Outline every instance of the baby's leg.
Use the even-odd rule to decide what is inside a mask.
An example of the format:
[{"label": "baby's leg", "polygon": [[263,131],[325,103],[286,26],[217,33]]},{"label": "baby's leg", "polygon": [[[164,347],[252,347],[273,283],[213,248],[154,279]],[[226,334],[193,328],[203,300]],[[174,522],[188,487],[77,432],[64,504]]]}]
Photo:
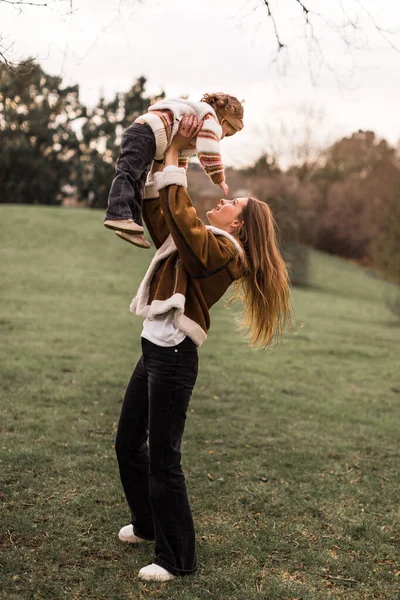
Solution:
[{"label": "baby's leg", "polygon": [[[133,231],[143,231],[141,216],[141,204],[143,185],[147,171],[154,157],[156,148],[154,133],[147,124],[134,123],[125,131],[121,145],[120,154],[116,165],[115,174],[110,190],[105,220],[105,225],[113,229],[121,229]],[[132,219],[139,227],[129,223]],[[123,221],[128,222],[125,228]]]}]

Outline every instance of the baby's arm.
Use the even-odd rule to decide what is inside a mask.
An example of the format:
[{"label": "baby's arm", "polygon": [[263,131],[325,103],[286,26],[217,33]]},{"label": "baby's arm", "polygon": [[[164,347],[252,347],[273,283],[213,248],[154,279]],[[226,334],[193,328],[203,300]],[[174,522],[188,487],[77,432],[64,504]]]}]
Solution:
[{"label": "baby's arm", "polygon": [[222,134],[222,129],[218,122],[211,116],[206,115],[202,123],[202,126],[196,140],[196,149],[199,160],[204,170],[214,183],[220,186],[227,196],[228,191],[228,187],[225,181],[224,167],[220,151],[220,141]]},{"label": "baby's arm", "polygon": [[190,158],[179,156],[178,161],[178,166],[179,168],[183,168],[186,170],[188,169],[189,159]]}]

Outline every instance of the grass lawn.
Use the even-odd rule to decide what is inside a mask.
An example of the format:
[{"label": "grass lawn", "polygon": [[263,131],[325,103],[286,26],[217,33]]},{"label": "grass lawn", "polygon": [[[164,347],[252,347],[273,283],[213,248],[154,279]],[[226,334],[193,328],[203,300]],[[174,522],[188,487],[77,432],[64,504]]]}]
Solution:
[{"label": "grass lawn", "polygon": [[385,307],[384,297],[390,286],[345,261],[313,252],[311,286],[293,291],[294,307],[303,326],[271,353],[249,349],[234,327],[234,308],[225,309],[222,302],[212,310],[212,326],[208,340],[200,350],[200,372],[188,417],[183,446],[183,464],[197,532],[199,569],[194,575],[163,584],[140,583],[136,572],[153,558],[152,543],[134,547],[118,543],[117,532],[130,518],[120,484],[113,444],[124,389],[140,353],[141,320],[129,313],[128,306],[154,252],[135,249],[102,227],[103,213],[89,210],[2,206],[1,214],[1,304],[2,456],[2,600],[138,600],[146,598],[182,600],[345,600],[398,599],[400,588],[399,471],[400,444],[399,403],[400,396],[399,355],[400,328]]}]

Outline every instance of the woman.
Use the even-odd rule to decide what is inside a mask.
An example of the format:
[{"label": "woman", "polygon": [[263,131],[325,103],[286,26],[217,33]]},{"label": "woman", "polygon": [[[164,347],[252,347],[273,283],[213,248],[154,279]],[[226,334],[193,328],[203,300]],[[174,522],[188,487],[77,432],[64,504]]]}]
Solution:
[{"label": "woman", "polygon": [[153,563],[139,570],[139,577],[146,580],[165,581],[196,571],[195,532],[182,469],[180,448],[189,401],[196,381],[198,366],[197,348],[205,341],[210,323],[209,308],[221,298],[233,281],[236,285],[236,296],[244,302],[242,325],[249,330],[251,344],[266,347],[272,344],[292,322],[287,270],[276,245],[273,217],[267,205],[253,198],[222,199],[207,215],[211,226],[206,226],[197,216],[187,191],[185,170],[177,167],[179,150],[199,132],[196,120],[190,117],[182,120],[180,128],[166,154],[164,169],[149,177],[142,208],[143,216],[157,251],[131,305],[131,311],[144,318],[142,337],[142,355],[127,387],[117,433],[116,449],[122,483],[132,515],[132,523],[122,528],[119,534],[120,541],[136,544],[155,539],[155,556]]}]

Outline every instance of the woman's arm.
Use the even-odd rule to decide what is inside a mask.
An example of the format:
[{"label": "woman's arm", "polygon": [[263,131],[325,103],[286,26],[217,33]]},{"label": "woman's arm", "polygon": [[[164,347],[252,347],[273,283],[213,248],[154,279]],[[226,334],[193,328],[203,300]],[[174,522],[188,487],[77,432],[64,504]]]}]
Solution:
[{"label": "woman's arm", "polygon": [[144,189],[144,196],[142,202],[142,216],[151,237],[157,249],[162,245],[168,236],[169,232],[161,207],[159,194],[154,185],[154,174],[162,170],[164,165],[154,161]]},{"label": "woman's arm", "polygon": [[174,139],[167,151],[165,159],[166,166],[163,172],[155,176],[156,187],[160,190],[161,206],[167,226],[177,246],[181,259],[191,277],[206,277],[215,272],[226,267],[235,255],[237,256],[237,250],[231,240],[223,236],[216,236],[206,228],[202,220],[198,218],[197,214],[186,188],[186,175],[184,169],[178,169],[178,155],[180,146],[186,140],[180,138],[185,135],[190,135],[193,131],[193,122],[190,117],[181,124],[182,130],[182,136]]},{"label": "woman's arm", "polygon": [[[156,247],[159,248],[164,242],[170,233],[162,210],[158,191],[154,186],[154,175],[163,170],[165,164],[153,161],[149,177],[146,183],[142,205],[142,216],[151,237]],[[173,158],[171,158],[171,150],[169,160],[173,160],[178,166],[179,156],[179,148],[188,146],[189,142],[197,135],[199,129],[197,117],[191,118],[191,127],[187,127],[187,121],[183,119],[174,138],[175,144],[172,150]]]}]

